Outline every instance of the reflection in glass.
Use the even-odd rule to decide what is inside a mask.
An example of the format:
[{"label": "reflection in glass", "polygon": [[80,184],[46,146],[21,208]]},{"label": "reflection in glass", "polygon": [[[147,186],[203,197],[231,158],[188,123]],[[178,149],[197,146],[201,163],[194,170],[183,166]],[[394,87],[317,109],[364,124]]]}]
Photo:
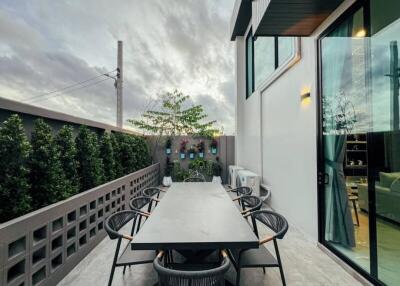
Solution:
[{"label": "reflection in glass", "polygon": [[280,66],[284,63],[290,58],[292,57],[295,52],[295,38],[293,37],[279,37],[278,40],[278,65]]},{"label": "reflection in glass", "polygon": [[371,0],[371,65],[373,132],[374,172],[369,175],[374,177],[377,236],[377,251],[378,279],[389,285],[398,285],[400,278],[399,270],[400,264],[400,144],[399,117],[399,61],[398,46],[400,42],[400,2],[396,0],[381,1],[377,0]]},{"label": "reflection in glass", "polygon": [[325,187],[325,240],[356,263],[368,271],[369,267],[369,228],[368,215],[360,213],[357,206],[358,196],[357,184],[366,181],[366,133],[369,127],[369,121],[367,104],[368,100],[366,84],[365,38],[359,37],[364,28],[363,21],[363,10],[360,9],[331,32],[321,41],[322,62],[323,128],[325,172],[327,180]]},{"label": "reflection in glass", "polygon": [[262,82],[266,79],[274,72],[275,68],[275,46],[274,37],[257,37],[254,41],[254,65],[255,71],[254,69],[255,79],[255,88],[259,87]]}]

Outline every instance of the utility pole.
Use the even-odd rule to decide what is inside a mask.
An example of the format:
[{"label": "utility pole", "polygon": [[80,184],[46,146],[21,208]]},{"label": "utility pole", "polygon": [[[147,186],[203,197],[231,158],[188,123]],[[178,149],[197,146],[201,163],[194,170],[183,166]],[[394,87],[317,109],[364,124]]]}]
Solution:
[{"label": "utility pole", "polygon": [[123,43],[122,41],[118,41],[118,46],[117,67],[117,77],[116,82],[117,104],[117,114],[116,119],[117,127],[122,128],[123,126]]}]

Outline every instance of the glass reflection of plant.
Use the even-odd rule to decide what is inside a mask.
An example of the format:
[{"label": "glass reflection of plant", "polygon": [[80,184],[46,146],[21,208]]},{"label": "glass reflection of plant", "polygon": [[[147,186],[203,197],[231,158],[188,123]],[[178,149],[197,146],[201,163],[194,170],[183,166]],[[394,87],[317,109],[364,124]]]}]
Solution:
[{"label": "glass reflection of plant", "polygon": [[349,134],[354,128],[355,124],[357,120],[356,112],[353,104],[346,95],[343,91],[339,91],[338,96],[328,97],[330,98],[324,97],[323,102],[323,130],[324,134]]}]

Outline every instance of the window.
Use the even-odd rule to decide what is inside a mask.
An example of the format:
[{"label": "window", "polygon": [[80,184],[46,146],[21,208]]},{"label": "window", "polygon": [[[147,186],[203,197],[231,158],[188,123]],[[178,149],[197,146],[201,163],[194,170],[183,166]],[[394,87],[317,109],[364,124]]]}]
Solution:
[{"label": "window", "polygon": [[291,58],[295,51],[294,38],[292,37],[279,37],[278,40],[278,65],[280,66],[290,58]]},{"label": "window", "polygon": [[295,37],[253,37],[250,29],[246,39],[246,98],[250,97],[254,90],[260,87],[264,81],[274,74],[275,71],[278,67],[283,65],[289,59],[293,57],[295,53]]},{"label": "window", "polygon": [[267,78],[274,72],[275,68],[275,37],[255,37],[254,40],[254,69],[255,87],[257,87]]}]

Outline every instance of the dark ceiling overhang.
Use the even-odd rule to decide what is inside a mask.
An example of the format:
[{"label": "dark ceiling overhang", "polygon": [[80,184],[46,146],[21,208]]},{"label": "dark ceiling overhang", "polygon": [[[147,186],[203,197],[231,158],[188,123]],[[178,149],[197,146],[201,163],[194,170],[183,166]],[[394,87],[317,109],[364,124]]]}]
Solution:
[{"label": "dark ceiling overhang", "polygon": [[257,28],[254,32],[255,36],[281,35],[282,36],[309,36],[344,0],[271,0]]},{"label": "dark ceiling overhang", "polygon": [[236,36],[243,36],[245,33],[248,25],[251,19],[252,11],[252,5],[251,0],[236,0],[234,10],[234,12],[232,16],[231,27],[231,40],[235,40]]}]

